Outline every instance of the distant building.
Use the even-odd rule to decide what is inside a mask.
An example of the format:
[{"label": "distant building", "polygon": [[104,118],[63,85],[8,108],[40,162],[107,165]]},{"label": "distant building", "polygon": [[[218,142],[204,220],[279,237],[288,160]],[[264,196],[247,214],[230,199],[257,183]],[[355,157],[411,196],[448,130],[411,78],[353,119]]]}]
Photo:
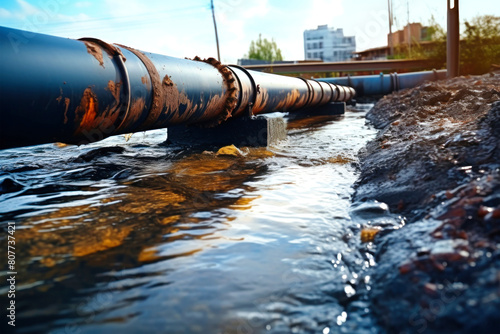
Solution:
[{"label": "distant building", "polygon": [[401,44],[406,45],[413,43],[417,43],[421,41],[427,40],[427,33],[428,27],[424,27],[419,23],[410,23],[401,30],[392,33],[387,35],[388,41],[388,46],[390,47],[392,42],[392,46],[396,47]]},{"label": "distant building", "polygon": [[333,62],[350,60],[355,52],[356,46],[355,36],[344,36],[343,29],[341,28],[336,29],[332,28],[328,28],[328,25],[319,25],[317,29],[307,30],[304,31],[304,58],[307,60],[322,60],[326,62]]},{"label": "distant building", "polygon": [[381,60],[386,59],[390,56],[391,42],[395,52],[396,53],[405,51],[410,47],[418,45],[421,49],[430,50],[434,47],[435,42],[429,41],[428,32],[428,27],[421,26],[421,23],[410,23],[402,29],[387,35],[388,44],[385,46],[373,48],[361,51],[355,53],[355,58],[358,60]]},{"label": "distant building", "polygon": [[390,51],[388,46],[384,46],[380,47],[372,48],[356,52],[355,55],[355,59],[358,60],[386,60],[388,57]]}]

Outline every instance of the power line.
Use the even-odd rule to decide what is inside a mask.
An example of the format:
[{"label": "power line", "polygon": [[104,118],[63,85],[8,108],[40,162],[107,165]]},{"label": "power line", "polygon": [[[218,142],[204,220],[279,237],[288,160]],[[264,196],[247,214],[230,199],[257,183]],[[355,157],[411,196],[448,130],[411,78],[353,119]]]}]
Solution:
[{"label": "power line", "polygon": [[[128,30],[151,25],[158,25],[164,22],[166,18],[174,16],[185,16],[180,13],[185,12],[191,16],[196,10],[207,9],[207,6],[197,6],[195,7],[187,7],[174,10],[168,10],[151,13],[144,13],[136,15],[131,15],[115,17],[103,17],[85,20],[77,20],[54,22],[49,24],[45,24],[42,26],[48,28],[48,31],[63,31],[67,33],[94,30]],[[71,27],[72,25],[76,25],[76,27]]]},{"label": "power line", "polygon": [[[137,14],[126,15],[122,16],[110,16],[91,18],[87,19],[73,20],[64,20],[42,24],[47,27],[65,24],[91,23],[120,21],[131,22],[138,21],[159,15],[162,15],[162,19],[174,15],[179,16],[183,11],[190,15],[193,13],[193,10],[200,9],[208,9],[207,6],[201,6],[197,6],[185,7],[181,8],[169,9],[159,11],[151,12],[145,12]],[[134,20],[127,20],[132,19]]]}]

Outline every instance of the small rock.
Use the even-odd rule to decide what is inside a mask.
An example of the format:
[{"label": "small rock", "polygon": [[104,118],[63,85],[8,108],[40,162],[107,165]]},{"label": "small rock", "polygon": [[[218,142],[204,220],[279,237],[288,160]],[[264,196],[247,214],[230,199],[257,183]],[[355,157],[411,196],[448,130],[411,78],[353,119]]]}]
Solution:
[{"label": "small rock", "polygon": [[370,227],[368,228],[363,228],[361,231],[361,235],[360,235],[362,243],[372,242],[377,234],[382,230],[379,228],[374,227]]},{"label": "small rock", "polygon": [[216,154],[218,156],[228,156],[241,157],[245,155],[242,151],[235,146],[233,145],[228,145],[230,146],[226,146],[219,149]]}]

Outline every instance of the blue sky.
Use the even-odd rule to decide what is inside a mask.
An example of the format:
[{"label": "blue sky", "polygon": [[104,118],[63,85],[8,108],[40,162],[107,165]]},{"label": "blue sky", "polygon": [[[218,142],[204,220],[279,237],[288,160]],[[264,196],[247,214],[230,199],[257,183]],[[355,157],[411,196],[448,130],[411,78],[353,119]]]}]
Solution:
[{"label": "blue sky", "polygon": [[[71,38],[90,37],[100,38],[108,42],[124,44],[139,49],[179,57],[205,57],[216,56],[215,38],[209,0],[85,0],[81,1],[59,0],[2,0],[0,7],[0,24],[4,26]],[[303,59],[303,31],[324,23],[337,28],[343,28],[346,35],[355,35],[358,50],[385,45],[388,31],[387,0],[214,0],[222,59],[226,63],[234,63],[247,52],[251,40],[257,39],[260,32],[265,38],[274,38],[287,60]],[[410,21],[428,23],[432,15],[442,26],[446,27],[446,0],[393,0],[396,29],[403,27],[408,21],[408,4]],[[484,14],[500,16],[500,5],[498,0],[460,0],[460,12],[461,20]]]}]

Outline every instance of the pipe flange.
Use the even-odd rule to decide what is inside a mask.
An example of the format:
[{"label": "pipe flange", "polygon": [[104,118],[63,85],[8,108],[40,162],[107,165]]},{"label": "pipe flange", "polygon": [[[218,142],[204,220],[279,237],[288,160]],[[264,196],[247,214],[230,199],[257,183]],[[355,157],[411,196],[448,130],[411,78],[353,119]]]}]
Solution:
[{"label": "pipe flange", "polygon": [[200,61],[211,65],[217,69],[222,75],[223,79],[227,86],[227,88],[223,110],[216,119],[196,124],[202,127],[214,127],[232,117],[232,113],[236,108],[238,103],[237,92],[237,88],[235,82],[236,80],[234,76],[232,71],[225,65],[220,62],[214,58],[210,57],[211,58],[202,59],[197,56],[192,61]]}]

